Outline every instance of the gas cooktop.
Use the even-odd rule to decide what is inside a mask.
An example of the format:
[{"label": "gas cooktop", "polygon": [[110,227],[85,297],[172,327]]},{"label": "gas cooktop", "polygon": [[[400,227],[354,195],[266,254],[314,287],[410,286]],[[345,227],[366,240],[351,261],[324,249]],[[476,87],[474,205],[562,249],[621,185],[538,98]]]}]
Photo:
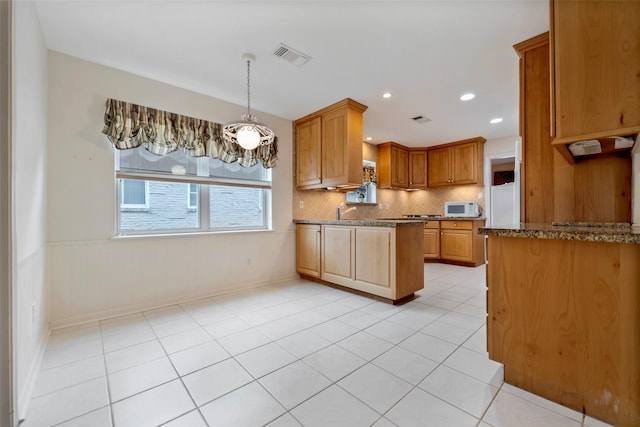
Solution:
[{"label": "gas cooktop", "polygon": [[402,216],[404,217],[402,218],[412,218],[423,219],[421,218],[428,219],[437,219],[442,218],[442,216],[438,214],[406,214]]}]

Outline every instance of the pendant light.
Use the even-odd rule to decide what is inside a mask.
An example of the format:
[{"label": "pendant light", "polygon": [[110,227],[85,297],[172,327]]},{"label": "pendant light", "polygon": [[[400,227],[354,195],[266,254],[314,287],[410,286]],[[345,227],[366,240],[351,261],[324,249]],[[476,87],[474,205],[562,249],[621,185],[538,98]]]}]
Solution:
[{"label": "pendant light", "polygon": [[274,132],[266,125],[258,122],[255,116],[251,114],[250,101],[250,64],[256,60],[254,54],[244,53],[241,58],[247,62],[247,113],[242,115],[240,121],[227,123],[223,128],[223,134],[224,138],[239,145],[247,150],[255,149],[257,146],[271,144],[274,139]]}]

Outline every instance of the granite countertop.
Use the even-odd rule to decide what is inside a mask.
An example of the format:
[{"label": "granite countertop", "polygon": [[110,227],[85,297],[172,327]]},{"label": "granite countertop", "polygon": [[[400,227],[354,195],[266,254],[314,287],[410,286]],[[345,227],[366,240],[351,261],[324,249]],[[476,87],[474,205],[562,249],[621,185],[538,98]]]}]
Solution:
[{"label": "granite countertop", "polygon": [[354,219],[331,220],[311,219],[294,219],[293,222],[297,224],[309,224],[332,225],[359,226],[368,226],[391,227],[413,225],[419,225],[421,226],[427,222],[427,220],[421,219],[386,219],[364,218],[359,219]]},{"label": "granite countertop", "polygon": [[489,236],[516,237],[545,239],[591,241],[598,242],[625,243],[631,243],[640,244],[640,228],[635,227],[631,227],[629,223],[593,223],[580,222],[576,223],[523,223],[491,227],[483,227],[478,230],[479,234],[484,234]]}]

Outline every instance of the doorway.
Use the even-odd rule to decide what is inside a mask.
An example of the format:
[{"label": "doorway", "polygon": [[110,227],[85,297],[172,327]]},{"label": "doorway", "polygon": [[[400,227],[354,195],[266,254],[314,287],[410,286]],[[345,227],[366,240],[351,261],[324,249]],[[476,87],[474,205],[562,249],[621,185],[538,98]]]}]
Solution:
[{"label": "doorway", "polygon": [[517,156],[517,147],[513,147],[516,149],[512,152],[504,153],[487,156],[485,159],[485,186],[486,202],[485,211],[487,219],[486,226],[499,226],[503,225],[516,224],[520,222],[520,165],[519,156]]}]

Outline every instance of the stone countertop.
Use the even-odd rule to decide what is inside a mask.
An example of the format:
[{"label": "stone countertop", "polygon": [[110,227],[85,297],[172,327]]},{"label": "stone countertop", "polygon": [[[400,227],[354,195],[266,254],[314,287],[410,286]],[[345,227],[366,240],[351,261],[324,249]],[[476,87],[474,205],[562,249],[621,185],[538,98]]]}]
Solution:
[{"label": "stone countertop", "polygon": [[311,219],[294,219],[293,222],[297,224],[308,224],[331,225],[360,226],[396,227],[398,226],[417,225],[421,226],[427,222],[427,220],[421,219],[386,219],[364,218],[359,219],[354,219],[331,220]]},{"label": "stone countertop", "polygon": [[624,243],[631,243],[640,244],[640,228],[632,227],[627,223],[521,223],[492,227],[483,227],[478,230],[479,234],[484,234],[489,236],[512,237],[545,239],[590,241],[597,242]]},{"label": "stone countertop", "polygon": [[435,222],[435,220],[442,221],[485,221],[487,217],[442,217],[433,219]]}]

